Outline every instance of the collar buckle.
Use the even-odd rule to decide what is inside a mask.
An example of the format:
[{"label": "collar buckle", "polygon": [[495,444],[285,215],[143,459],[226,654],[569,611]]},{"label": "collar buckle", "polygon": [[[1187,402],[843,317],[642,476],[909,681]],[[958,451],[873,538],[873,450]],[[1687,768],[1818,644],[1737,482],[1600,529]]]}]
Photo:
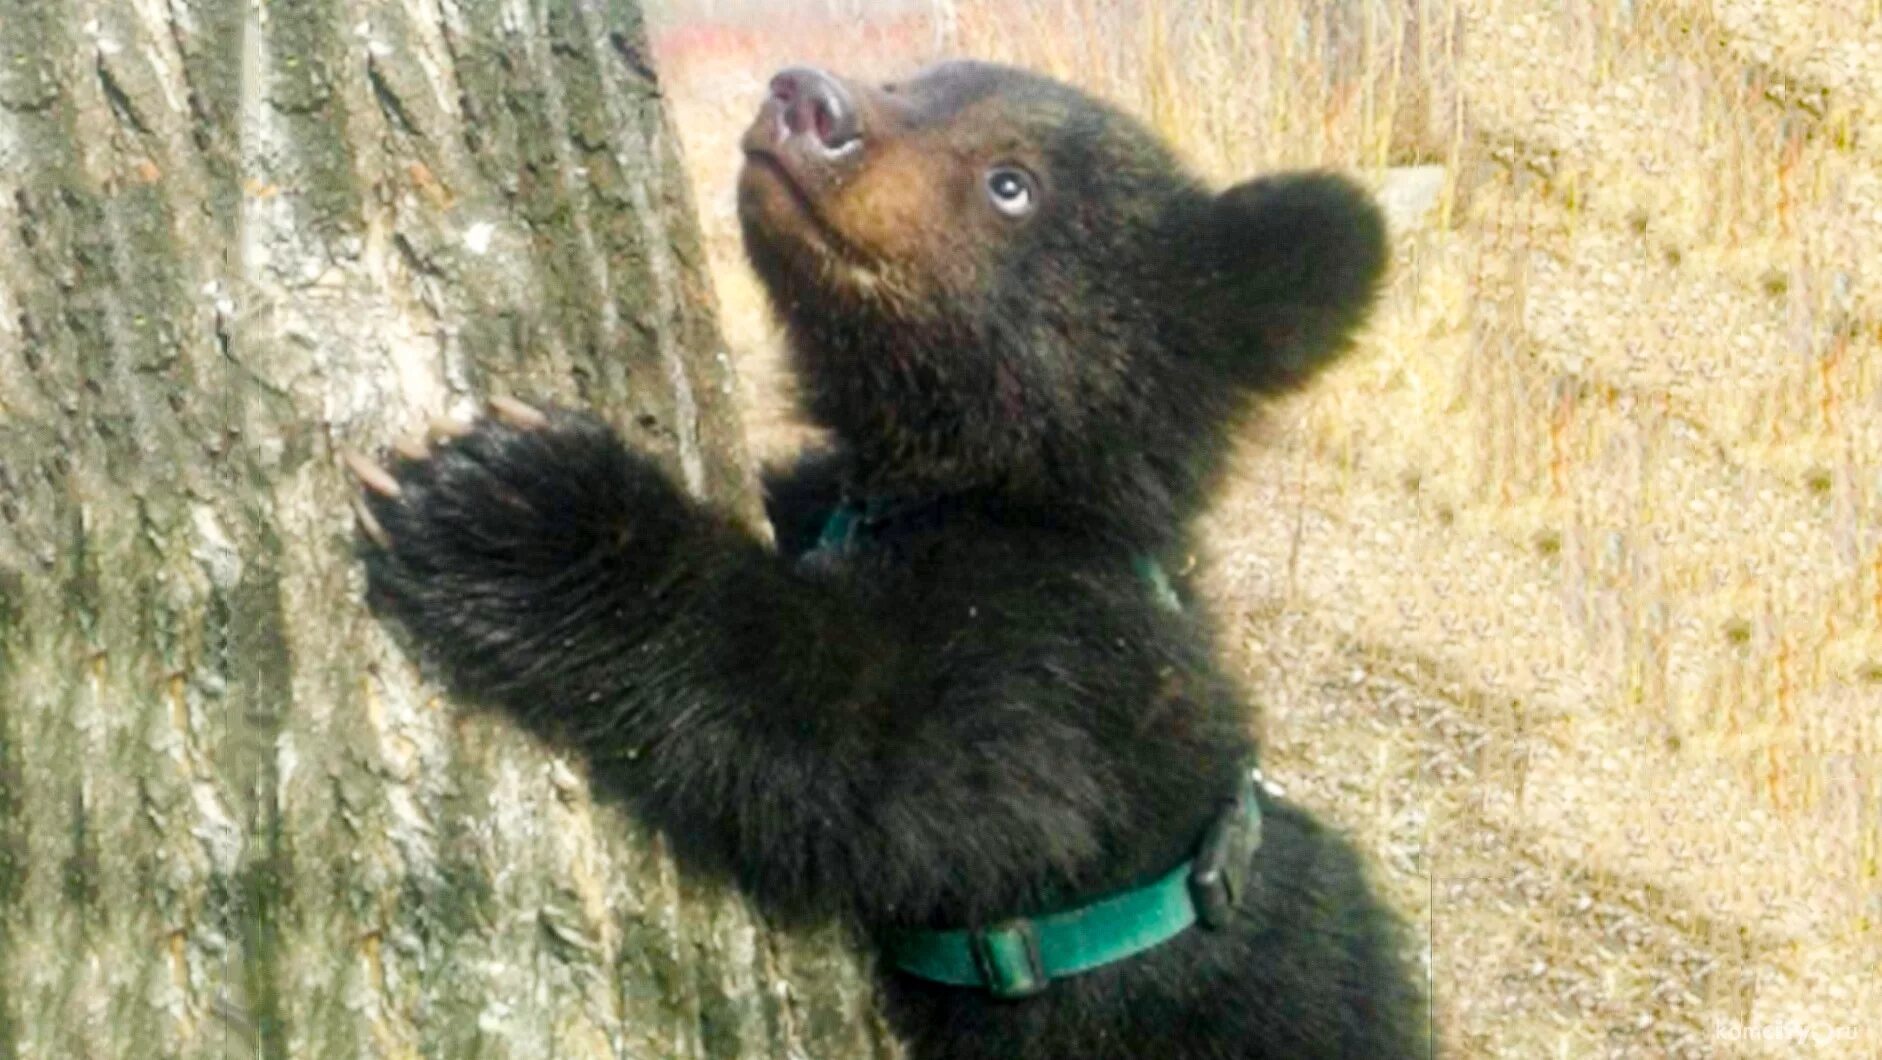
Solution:
[{"label": "collar buckle", "polygon": [[990,993],[1002,999],[1021,999],[1041,993],[1050,982],[1041,954],[1037,928],[1030,919],[1018,918],[970,932],[969,944],[973,959]]},{"label": "collar buckle", "polygon": [[1198,919],[1205,927],[1218,930],[1229,926],[1237,912],[1250,907],[1259,881],[1253,858],[1262,840],[1261,819],[1253,774],[1248,772],[1234,797],[1226,803],[1205,836],[1188,878],[1189,893]]}]

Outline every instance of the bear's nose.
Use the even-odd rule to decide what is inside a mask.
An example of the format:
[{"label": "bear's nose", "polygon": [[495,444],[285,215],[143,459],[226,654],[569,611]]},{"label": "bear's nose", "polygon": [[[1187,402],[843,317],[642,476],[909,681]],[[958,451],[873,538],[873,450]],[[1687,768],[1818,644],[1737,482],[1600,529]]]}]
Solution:
[{"label": "bear's nose", "polygon": [[789,135],[811,135],[826,152],[836,152],[857,140],[861,134],[860,124],[853,100],[837,79],[816,68],[796,67],[781,71],[770,81],[770,94],[779,102],[781,118]]}]

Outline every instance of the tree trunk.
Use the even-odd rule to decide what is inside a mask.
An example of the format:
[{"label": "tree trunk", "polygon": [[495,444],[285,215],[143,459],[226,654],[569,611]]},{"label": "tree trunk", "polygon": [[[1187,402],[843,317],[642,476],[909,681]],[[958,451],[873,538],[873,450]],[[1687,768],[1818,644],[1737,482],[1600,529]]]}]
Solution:
[{"label": "tree trunk", "polygon": [[0,1057],[877,1057],[893,1052],[854,961],[833,940],[774,936],[735,898],[686,877],[616,806],[592,802],[578,761],[562,761],[497,719],[446,704],[364,608],[340,444],[371,450],[436,413],[470,411],[490,391],[590,405],[670,464],[693,492],[757,513],[686,186],[632,0],[303,0],[0,0]]}]

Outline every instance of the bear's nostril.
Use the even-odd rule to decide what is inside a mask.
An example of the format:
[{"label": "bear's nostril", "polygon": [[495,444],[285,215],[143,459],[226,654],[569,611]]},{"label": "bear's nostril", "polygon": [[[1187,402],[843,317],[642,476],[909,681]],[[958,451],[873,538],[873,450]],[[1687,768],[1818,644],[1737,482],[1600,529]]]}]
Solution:
[{"label": "bear's nostril", "polygon": [[855,109],[841,83],[822,71],[810,68],[793,68],[781,72],[772,79],[769,93],[778,101],[785,130],[790,136],[809,135],[826,151],[837,152],[861,135]]},{"label": "bear's nostril", "polygon": [[860,132],[854,109],[832,84],[831,91],[813,93],[808,102],[812,111],[810,125],[821,146],[830,151],[839,150],[859,138]]},{"label": "bear's nostril", "polygon": [[836,130],[836,122],[829,109],[821,100],[814,104],[815,118],[815,128],[818,139],[828,146],[834,146],[833,140]]}]

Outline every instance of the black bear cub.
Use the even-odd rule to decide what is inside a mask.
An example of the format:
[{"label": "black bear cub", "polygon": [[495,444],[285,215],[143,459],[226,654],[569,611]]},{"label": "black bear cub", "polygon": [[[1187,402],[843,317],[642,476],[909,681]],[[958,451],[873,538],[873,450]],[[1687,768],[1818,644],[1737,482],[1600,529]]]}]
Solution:
[{"label": "black bear cub", "polygon": [[370,601],[406,627],[458,691],[585,755],[597,784],[665,833],[684,866],[731,879],[779,921],[837,917],[875,949],[887,1013],[915,1057],[990,1060],[1416,1056],[1429,1052],[1420,991],[1404,963],[1402,929],[1373,896],[1348,844],[1253,782],[1249,709],[1211,656],[1211,625],[1178,573],[1193,519],[1221,472],[1230,432],[1261,395],[1297,386],[1340,351],[1366,314],[1385,262],[1383,222],[1365,194],[1338,176],[1278,175],[1211,193],[1137,122],[1065,85],[1007,67],[952,62],[901,84],[865,85],[806,68],[779,73],[745,139],[738,205],[749,255],[784,323],[807,414],[836,440],[767,483],[775,544],[692,499],[591,415],[497,400],[491,417],[397,449],[387,469],[358,457]]}]

